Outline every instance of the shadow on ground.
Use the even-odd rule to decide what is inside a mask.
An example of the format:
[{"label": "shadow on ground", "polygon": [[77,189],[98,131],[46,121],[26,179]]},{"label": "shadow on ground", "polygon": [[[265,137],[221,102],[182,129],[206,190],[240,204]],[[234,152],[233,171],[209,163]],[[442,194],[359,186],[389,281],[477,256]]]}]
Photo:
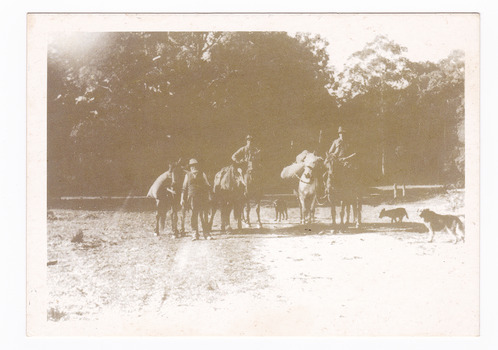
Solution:
[{"label": "shadow on ground", "polygon": [[317,235],[326,234],[337,234],[348,235],[368,233],[382,233],[389,234],[390,232],[419,233],[423,233],[428,232],[424,224],[413,222],[406,222],[402,223],[395,223],[391,224],[383,223],[364,223],[358,229],[353,225],[334,225],[322,223],[304,224],[267,224],[260,228],[256,227],[244,228],[240,230],[235,229],[225,235],[218,230],[213,230],[213,234],[221,238],[222,236],[233,237],[244,237],[254,235],[270,235],[295,236]]}]

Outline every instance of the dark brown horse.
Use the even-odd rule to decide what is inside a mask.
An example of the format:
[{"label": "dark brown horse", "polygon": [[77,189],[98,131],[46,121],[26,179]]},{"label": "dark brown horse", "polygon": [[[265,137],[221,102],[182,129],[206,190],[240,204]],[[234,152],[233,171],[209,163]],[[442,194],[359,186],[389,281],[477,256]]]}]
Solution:
[{"label": "dark brown horse", "polygon": [[178,220],[178,212],[180,208],[180,202],[181,186],[183,178],[183,170],[180,164],[181,160],[180,158],[177,162],[171,163],[170,162],[168,170],[157,178],[149,190],[147,197],[156,199],[156,223],[154,231],[156,235],[160,235],[161,231],[164,230],[167,213],[171,210],[171,226],[172,232],[175,237],[179,236],[177,224]]},{"label": "dark brown horse", "polygon": [[230,214],[233,210],[235,220],[237,221],[237,226],[239,230],[242,228],[242,211],[243,207],[245,186],[241,173],[240,175],[232,164],[221,169],[214,177],[213,190],[211,203],[212,209],[211,217],[209,223],[210,229],[212,226],[215,214],[219,209],[221,222],[220,227],[223,234],[227,229],[231,231],[230,220]]},{"label": "dark brown horse", "polygon": [[351,209],[352,206],[353,210],[353,219],[357,227],[361,226],[362,196],[362,188],[360,178],[360,173],[357,164],[354,160],[355,154],[348,157],[340,159],[327,155],[324,163],[327,169],[325,176],[325,183],[326,195],[331,207],[332,224],[336,225],[336,211],[335,207],[337,203],[341,207],[340,216],[340,225],[349,224]]},{"label": "dark brown horse", "polygon": [[246,215],[244,219],[245,223],[250,227],[251,226],[250,219],[251,201],[254,201],[256,204],[256,210],[259,228],[262,228],[260,213],[261,202],[263,195],[261,188],[262,176],[262,170],[260,164],[260,158],[259,153],[253,155],[247,161],[247,167],[246,171],[244,175],[244,185],[245,189],[244,194],[246,210]]}]

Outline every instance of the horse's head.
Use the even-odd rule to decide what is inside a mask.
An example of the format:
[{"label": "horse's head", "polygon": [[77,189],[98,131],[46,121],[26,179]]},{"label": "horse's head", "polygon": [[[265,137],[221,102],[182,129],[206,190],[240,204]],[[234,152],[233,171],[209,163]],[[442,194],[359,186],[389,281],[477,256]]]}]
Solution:
[{"label": "horse's head", "polygon": [[307,183],[307,181],[312,179],[313,178],[319,177],[319,175],[322,171],[323,165],[323,158],[317,156],[313,153],[308,153],[304,159],[303,161],[304,165],[304,171],[301,179],[305,179]]},{"label": "horse's head", "polygon": [[181,186],[181,184],[183,177],[185,168],[182,164],[182,158],[180,157],[177,161],[170,163],[170,167],[169,171],[171,172],[172,176],[172,187],[177,187]]},{"label": "horse's head", "polygon": [[308,168],[312,170],[314,169],[318,169],[323,163],[323,158],[320,157],[315,155],[314,153],[308,153],[304,159],[304,162],[305,168]]}]

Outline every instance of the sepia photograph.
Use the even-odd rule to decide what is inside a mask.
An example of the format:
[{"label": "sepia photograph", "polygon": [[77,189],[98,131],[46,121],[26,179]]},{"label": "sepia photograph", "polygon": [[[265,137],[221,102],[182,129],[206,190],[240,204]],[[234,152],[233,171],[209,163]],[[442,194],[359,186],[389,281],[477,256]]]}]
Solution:
[{"label": "sepia photograph", "polygon": [[36,336],[479,336],[479,14],[428,14],[28,14],[28,33],[27,333]]}]

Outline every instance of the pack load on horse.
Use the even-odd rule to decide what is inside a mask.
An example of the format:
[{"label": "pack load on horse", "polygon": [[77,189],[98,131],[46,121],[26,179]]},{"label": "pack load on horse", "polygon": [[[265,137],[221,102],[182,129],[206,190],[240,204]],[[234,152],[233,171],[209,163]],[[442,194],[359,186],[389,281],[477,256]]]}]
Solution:
[{"label": "pack load on horse", "polygon": [[194,158],[189,161],[189,166],[190,170],[186,174],[184,179],[181,197],[181,205],[184,212],[191,209],[191,227],[195,235],[192,240],[199,239],[198,219],[200,218],[204,237],[206,239],[211,239],[209,226],[208,209],[209,205],[210,185],[205,173],[199,170],[198,163]]},{"label": "pack load on horse", "polygon": [[323,158],[317,156],[313,153],[305,150],[296,157],[296,162],[284,168],[281,173],[282,179],[298,178],[299,180],[297,195],[300,209],[300,221],[302,224],[314,222],[314,214],[317,201],[321,178],[321,170]]},{"label": "pack load on horse", "polygon": [[155,234],[158,235],[164,229],[167,212],[171,209],[171,218],[172,232],[175,237],[179,237],[179,234],[177,226],[178,217],[178,213],[180,206],[180,194],[182,177],[181,158],[176,163],[169,163],[168,170],[159,176],[154,182],[147,193],[147,197],[155,199],[156,203],[156,219]]},{"label": "pack load on horse", "polygon": [[239,230],[241,229],[242,211],[244,199],[245,185],[242,173],[237,170],[234,165],[230,165],[223,168],[215,175],[213,183],[212,201],[212,212],[209,224],[209,227],[212,228],[214,217],[218,209],[220,211],[221,221],[221,232],[225,232],[227,228],[231,231],[230,222],[230,214],[232,210]]},{"label": "pack load on horse", "polygon": [[307,150],[302,151],[297,157],[296,155],[296,161],[292,164],[286,167],[284,167],[280,175],[282,179],[287,179],[298,178],[301,176],[305,166],[304,161],[306,157],[309,153]]},{"label": "pack load on horse", "polygon": [[232,160],[237,164],[245,167],[245,171],[243,177],[245,188],[244,193],[246,208],[246,213],[245,222],[250,228],[250,217],[251,201],[256,202],[256,210],[259,227],[262,227],[260,216],[261,199],[263,194],[260,187],[261,177],[261,161],[260,159],[261,155],[260,150],[252,144],[253,137],[251,135],[247,135],[246,140],[246,145],[237,150],[232,156]]},{"label": "pack load on horse", "polygon": [[332,144],[326,155],[324,163],[327,169],[325,189],[327,197],[331,206],[332,223],[336,225],[336,216],[335,207],[337,202],[341,206],[340,219],[341,225],[349,223],[350,213],[350,208],[353,207],[353,218],[358,228],[361,223],[361,211],[362,207],[361,198],[361,183],[359,180],[358,162],[356,160],[356,153],[352,152],[352,148],[345,136],[346,130],[339,126],[338,132],[339,136]]}]

